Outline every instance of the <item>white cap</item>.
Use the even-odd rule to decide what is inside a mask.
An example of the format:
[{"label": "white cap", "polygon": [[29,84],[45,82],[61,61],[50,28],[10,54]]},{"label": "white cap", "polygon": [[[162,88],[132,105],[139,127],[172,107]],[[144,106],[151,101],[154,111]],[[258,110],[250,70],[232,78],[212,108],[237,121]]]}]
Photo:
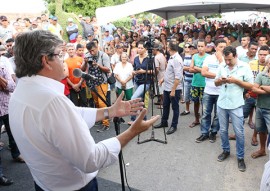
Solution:
[{"label": "white cap", "polygon": [[73,19],[72,18],[68,18],[68,22],[73,22]]}]

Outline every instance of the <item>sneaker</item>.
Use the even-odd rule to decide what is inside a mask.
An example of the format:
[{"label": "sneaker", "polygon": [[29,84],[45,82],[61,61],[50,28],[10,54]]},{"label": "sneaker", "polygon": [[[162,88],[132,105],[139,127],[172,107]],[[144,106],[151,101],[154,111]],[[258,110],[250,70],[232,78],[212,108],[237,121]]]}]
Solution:
[{"label": "sneaker", "polygon": [[216,134],[214,133],[210,133],[209,138],[209,142],[214,143],[216,140]]},{"label": "sneaker", "polygon": [[231,153],[227,151],[223,151],[223,153],[222,153],[218,156],[218,160],[219,162],[223,162],[230,154]]},{"label": "sneaker", "polygon": [[239,171],[244,172],[246,170],[246,166],[244,160],[245,159],[238,159],[238,167]]},{"label": "sneaker", "polygon": [[99,127],[97,130],[97,132],[103,132],[107,130],[109,130],[110,127],[108,126],[102,125],[104,126]]},{"label": "sneaker", "polygon": [[203,135],[203,134],[195,140],[195,142],[200,143],[208,139],[210,137],[207,135]]},{"label": "sneaker", "polygon": [[0,178],[0,185],[4,186],[8,186],[12,184],[13,184],[13,180],[11,179],[6,178],[8,177],[3,176],[1,177]]}]

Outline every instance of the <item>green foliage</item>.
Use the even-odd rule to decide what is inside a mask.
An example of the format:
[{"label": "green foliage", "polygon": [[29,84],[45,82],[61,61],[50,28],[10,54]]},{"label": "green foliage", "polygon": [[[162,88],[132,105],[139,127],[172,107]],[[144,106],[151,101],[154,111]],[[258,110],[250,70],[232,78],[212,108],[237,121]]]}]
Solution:
[{"label": "green foliage", "polygon": [[131,18],[129,17],[125,17],[125,18],[118,20],[112,23],[117,27],[122,27],[125,32],[126,33],[129,29],[130,31],[131,25]]},{"label": "green foliage", "polygon": [[[125,3],[125,0],[62,0],[63,4],[62,9],[63,7],[63,11],[71,13],[81,14],[85,16],[94,16],[95,14],[95,10],[100,7],[110,6],[117,5],[124,3]],[[55,0],[44,0],[48,5],[48,9],[51,14],[55,14]]]}]

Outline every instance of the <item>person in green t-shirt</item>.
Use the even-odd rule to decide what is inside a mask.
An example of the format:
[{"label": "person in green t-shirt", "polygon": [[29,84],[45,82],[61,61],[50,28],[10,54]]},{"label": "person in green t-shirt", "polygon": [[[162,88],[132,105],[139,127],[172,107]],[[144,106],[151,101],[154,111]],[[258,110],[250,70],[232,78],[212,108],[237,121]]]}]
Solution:
[{"label": "person in green t-shirt", "polygon": [[251,155],[253,159],[266,155],[266,150],[265,152],[266,145],[267,135],[270,131],[270,95],[269,97],[270,91],[270,74],[269,70],[270,64],[270,56],[269,54],[266,58],[266,61],[267,65],[264,70],[264,71],[258,74],[255,81],[254,86],[252,89],[253,92],[258,94],[256,109],[256,116],[255,125],[256,129],[259,134],[260,142],[260,149],[257,151],[252,153]]},{"label": "person in green t-shirt", "polygon": [[194,106],[195,120],[189,127],[193,128],[195,126],[200,124],[199,118],[200,118],[199,110],[200,106],[200,100],[202,100],[205,84],[205,76],[204,78],[201,74],[201,71],[204,59],[209,55],[205,53],[206,49],[206,42],[203,40],[199,40],[197,45],[198,53],[193,56],[191,63],[189,72],[194,73],[191,86],[191,99],[194,103]]}]

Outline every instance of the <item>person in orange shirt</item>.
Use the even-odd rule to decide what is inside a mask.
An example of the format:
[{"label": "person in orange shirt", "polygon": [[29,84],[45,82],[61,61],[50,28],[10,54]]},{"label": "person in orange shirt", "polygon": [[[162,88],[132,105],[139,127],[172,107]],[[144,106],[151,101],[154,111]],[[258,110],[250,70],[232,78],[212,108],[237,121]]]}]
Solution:
[{"label": "person in orange shirt", "polygon": [[87,107],[88,106],[87,102],[86,93],[86,85],[83,79],[84,78],[80,78],[74,77],[73,72],[74,69],[79,68],[79,70],[82,64],[83,64],[84,60],[82,57],[77,56],[76,57],[74,44],[69,43],[69,44],[66,45],[67,48],[67,52],[69,56],[65,61],[67,64],[69,73],[69,77],[67,79],[70,91],[70,98],[73,103],[77,106]]}]

